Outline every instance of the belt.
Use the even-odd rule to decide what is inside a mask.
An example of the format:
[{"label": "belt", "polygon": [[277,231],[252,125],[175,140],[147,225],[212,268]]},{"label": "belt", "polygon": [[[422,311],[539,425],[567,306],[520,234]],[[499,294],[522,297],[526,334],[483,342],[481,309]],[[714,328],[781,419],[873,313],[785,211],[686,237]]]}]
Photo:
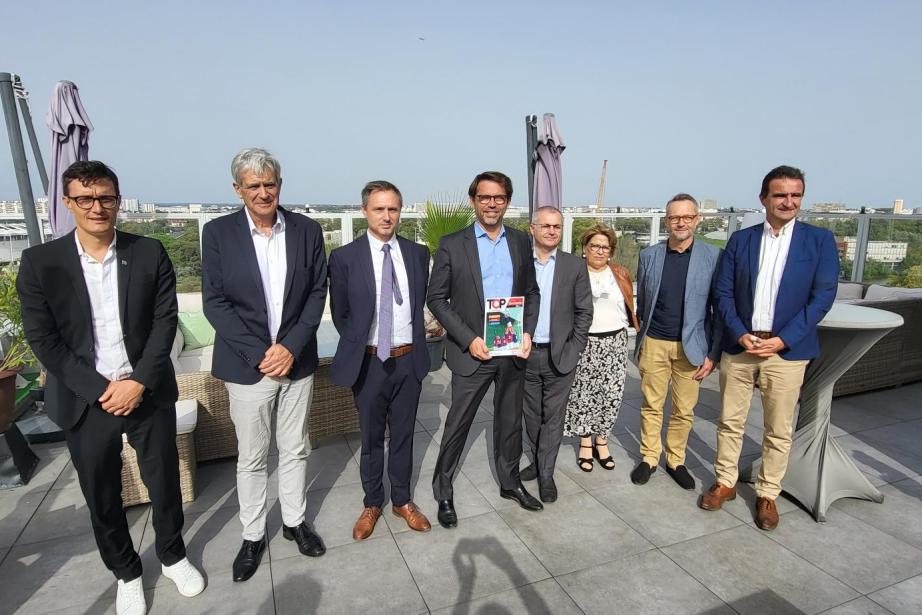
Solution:
[{"label": "belt", "polygon": [[539,349],[550,349],[551,345],[550,343],[542,343],[536,342],[532,344],[532,348]]},{"label": "belt", "polygon": [[625,331],[625,328],[613,331],[593,333],[593,332],[588,333],[589,337],[599,338],[603,338],[612,337],[617,335]]},{"label": "belt", "polygon": [[[392,347],[390,351],[390,357],[397,358],[409,354],[413,349],[413,344],[405,344],[400,346]],[[377,355],[377,346],[368,345],[366,348],[366,353],[370,355]]]},{"label": "belt", "polygon": [[769,331],[752,331],[751,334],[761,339],[766,340],[771,338],[775,336]]}]

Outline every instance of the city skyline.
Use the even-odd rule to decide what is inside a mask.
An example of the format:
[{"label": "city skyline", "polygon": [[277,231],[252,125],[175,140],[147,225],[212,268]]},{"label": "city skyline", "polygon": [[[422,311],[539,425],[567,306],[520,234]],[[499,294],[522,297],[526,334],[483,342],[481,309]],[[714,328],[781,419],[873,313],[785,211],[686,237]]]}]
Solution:
[{"label": "city skyline", "polygon": [[[423,2],[382,6],[368,2],[308,7],[285,1],[254,16],[243,3],[112,5],[91,0],[81,5],[81,15],[104,17],[106,36],[91,28],[80,36],[48,36],[47,13],[60,3],[12,6],[14,28],[4,37],[1,70],[19,73],[28,91],[35,125],[47,161],[49,136],[43,120],[54,82],[65,78],[76,82],[94,127],[89,154],[116,167],[125,193],[149,202],[235,202],[227,167],[233,154],[243,146],[267,146],[283,163],[283,202],[352,204],[366,180],[385,176],[401,187],[409,203],[441,193],[465,193],[471,176],[489,167],[510,173],[516,189],[512,204],[526,205],[524,115],[554,112],[568,148],[563,154],[564,204],[593,204],[603,158],[609,160],[607,205],[658,207],[679,190],[739,208],[758,208],[758,184],[768,168],[787,162],[807,172],[807,202],[843,202],[885,208],[900,198],[908,209],[922,206],[922,186],[916,170],[920,158],[922,83],[917,76],[922,50],[914,25],[922,21],[922,5],[913,2],[744,5],[659,3],[655,7],[606,2],[564,6],[542,2],[437,6]],[[19,198],[6,145],[0,147],[0,198]],[[42,194],[31,166],[36,196]]]}]

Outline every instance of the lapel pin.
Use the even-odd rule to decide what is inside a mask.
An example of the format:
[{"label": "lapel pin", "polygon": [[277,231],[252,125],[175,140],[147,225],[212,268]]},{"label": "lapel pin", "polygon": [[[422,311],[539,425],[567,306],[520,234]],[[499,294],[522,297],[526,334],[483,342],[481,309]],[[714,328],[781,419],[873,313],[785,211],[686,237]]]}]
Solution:
[{"label": "lapel pin", "polygon": [[127,260],[123,260],[125,259],[121,260],[121,264],[124,265],[128,265]]}]

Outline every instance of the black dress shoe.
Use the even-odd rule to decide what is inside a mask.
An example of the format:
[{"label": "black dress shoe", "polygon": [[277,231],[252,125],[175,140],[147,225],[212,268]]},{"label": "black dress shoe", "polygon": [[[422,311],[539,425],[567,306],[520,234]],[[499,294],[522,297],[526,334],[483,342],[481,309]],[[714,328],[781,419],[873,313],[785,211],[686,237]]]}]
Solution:
[{"label": "black dress shoe", "polygon": [[537,479],[537,472],[534,464],[528,466],[520,471],[520,479],[524,481],[529,481]]},{"label": "black dress shoe", "polygon": [[450,499],[446,500],[439,500],[437,517],[441,526],[447,529],[456,527],[458,523],[457,515],[453,504],[453,500]]},{"label": "black dress shoe", "polygon": [[667,474],[673,478],[677,484],[684,489],[689,490],[695,489],[696,484],[694,479],[690,474],[684,465],[680,465],[673,469],[669,468],[667,464],[666,468]]},{"label": "black dress shoe", "polygon": [[558,496],[557,488],[553,477],[548,477],[544,478],[540,477],[538,479],[539,492],[540,500],[545,503],[551,503],[556,501]]},{"label": "black dress shoe", "polygon": [[295,527],[283,526],[283,537],[288,540],[292,540],[296,542],[301,553],[307,556],[314,557],[322,556],[326,551],[325,546],[321,538],[306,522],[303,522]]},{"label": "black dress shoe", "polygon": [[242,545],[233,563],[232,569],[233,579],[234,582],[240,582],[245,581],[252,577],[258,568],[263,554],[266,548],[267,544],[265,537],[257,541],[243,540]]},{"label": "black dress shoe", "polygon": [[523,485],[519,484],[516,488],[511,490],[503,489],[500,490],[500,496],[506,499],[514,500],[524,509],[532,511],[539,511],[543,509],[543,506],[539,500],[530,495]]},{"label": "black dress shoe", "polygon": [[631,472],[630,476],[632,483],[639,485],[643,485],[647,483],[652,475],[656,470],[656,466],[652,466],[642,460]]}]

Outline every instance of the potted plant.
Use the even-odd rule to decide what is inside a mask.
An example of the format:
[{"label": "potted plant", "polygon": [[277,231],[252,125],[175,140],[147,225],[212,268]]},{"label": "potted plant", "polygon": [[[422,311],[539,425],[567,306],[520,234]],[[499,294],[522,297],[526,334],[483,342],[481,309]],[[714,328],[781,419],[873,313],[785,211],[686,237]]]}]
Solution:
[{"label": "potted plant", "polygon": [[11,264],[0,269],[0,339],[2,343],[3,357],[0,361],[0,433],[6,432],[10,425],[15,407],[16,386],[16,377],[23,367],[34,364],[35,358],[26,340],[22,325],[19,295],[16,289],[16,271]]},{"label": "potted plant", "polygon": [[[426,216],[420,220],[419,229],[419,236],[430,252],[430,257],[434,256],[440,241],[443,236],[462,230],[473,223],[473,209],[459,197],[440,196],[426,202]],[[430,357],[430,371],[436,371],[441,368],[444,356],[444,349],[445,331],[442,326],[426,307],[424,311],[427,346]]]}]

